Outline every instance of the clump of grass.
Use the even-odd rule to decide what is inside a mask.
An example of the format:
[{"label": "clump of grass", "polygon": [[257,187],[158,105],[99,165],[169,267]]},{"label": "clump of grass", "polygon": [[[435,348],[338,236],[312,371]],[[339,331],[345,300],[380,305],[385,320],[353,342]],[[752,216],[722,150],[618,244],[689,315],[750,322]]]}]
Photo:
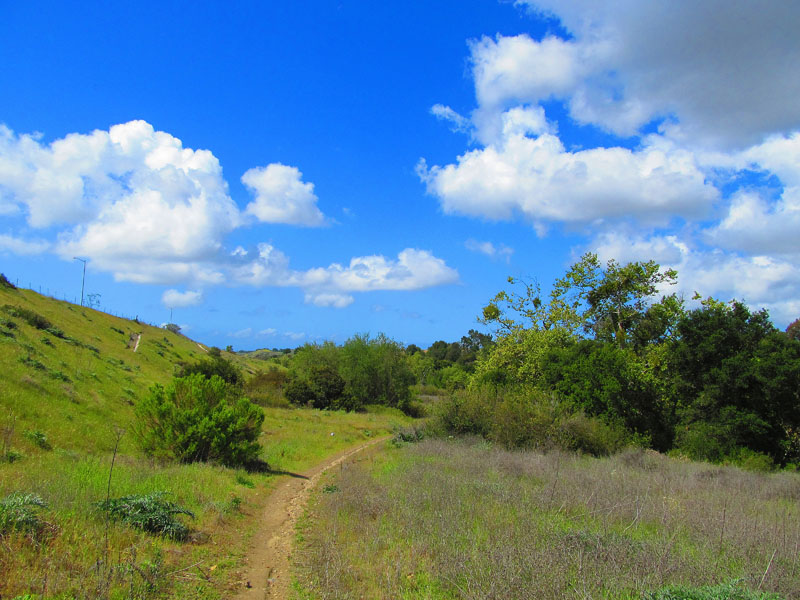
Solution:
[{"label": "clump of grass", "polygon": [[195,516],[191,511],[165,499],[167,492],[163,491],[157,491],[149,494],[139,495],[131,495],[99,502],[95,505],[102,511],[107,512],[110,518],[126,523],[137,529],[179,541],[187,539],[189,532],[189,528],[177,519],[176,515],[182,514],[194,518]]},{"label": "clump of grass", "polygon": [[235,479],[236,483],[243,486],[251,489],[255,487],[255,483],[249,478],[240,473],[237,474]]},{"label": "clump of grass", "polygon": [[414,425],[413,425],[399,429],[392,440],[395,445],[399,445],[405,443],[413,443],[421,441],[426,437],[426,431],[424,426]]},{"label": "clump of grass", "polygon": [[37,495],[30,493],[15,492],[0,500],[0,536],[14,532],[30,534],[37,538],[46,528],[46,523],[41,520],[39,514],[39,509],[46,507],[46,503]]},{"label": "clump of grass", "polygon": [[31,367],[37,370],[46,371],[47,367],[40,361],[31,357],[30,355],[25,357],[20,357],[19,360],[24,365]]},{"label": "clump of grass", "polygon": [[678,586],[672,586],[644,595],[642,600],[781,600],[777,594],[749,590],[740,586],[740,582],[734,582],[713,586],[694,587]]}]

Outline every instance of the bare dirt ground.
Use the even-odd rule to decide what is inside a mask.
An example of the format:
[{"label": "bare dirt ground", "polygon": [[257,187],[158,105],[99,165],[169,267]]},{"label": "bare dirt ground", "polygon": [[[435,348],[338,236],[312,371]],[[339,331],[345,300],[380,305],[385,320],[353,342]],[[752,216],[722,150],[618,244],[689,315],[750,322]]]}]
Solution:
[{"label": "bare dirt ground", "polygon": [[277,486],[267,500],[258,530],[253,537],[253,544],[244,561],[243,574],[238,593],[234,596],[235,600],[283,600],[288,598],[290,580],[289,563],[295,524],[305,508],[311,490],[317,483],[324,472],[344,462],[357,453],[388,438],[382,437],[370,441],[334,456],[304,473],[287,475]]}]

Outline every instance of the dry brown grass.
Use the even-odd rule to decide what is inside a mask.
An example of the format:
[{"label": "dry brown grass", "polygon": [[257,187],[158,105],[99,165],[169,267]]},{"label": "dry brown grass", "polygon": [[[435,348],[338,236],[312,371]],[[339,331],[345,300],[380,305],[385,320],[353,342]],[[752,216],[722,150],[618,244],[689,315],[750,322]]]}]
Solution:
[{"label": "dry brown grass", "polygon": [[755,474],[728,467],[676,461],[648,451],[633,450],[604,460],[559,453],[507,452],[476,442],[428,441],[388,452],[374,463],[343,469],[326,493],[321,493],[300,531],[304,540],[297,561],[297,597],[348,598],[641,598],[643,593],[676,583],[698,586],[738,580],[746,587],[779,593],[784,598],[800,598],[800,504],[800,477],[792,473]]}]

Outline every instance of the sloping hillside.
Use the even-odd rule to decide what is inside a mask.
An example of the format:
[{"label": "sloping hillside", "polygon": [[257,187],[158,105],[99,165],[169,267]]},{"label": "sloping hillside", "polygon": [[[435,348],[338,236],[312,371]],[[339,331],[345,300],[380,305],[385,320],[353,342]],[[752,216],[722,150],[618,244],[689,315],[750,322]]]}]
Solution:
[{"label": "sloping hillside", "polygon": [[[242,561],[262,507],[276,479],[285,473],[301,471],[336,453],[384,433],[408,420],[400,414],[352,414],[301,409],[267,408],[260,439],[262,455],[272,470],[252,473],[205,463],[157,463],[140,453],[133,430],[134,407],[154,383],[167,384],[181,362],[192,362],[206,355],[208,349],[180,334],[42,296],[31,291],[0,286],[0,542],[0,598],[12,598],[30,593],[36,598],[221,598],[237,587]],[[121,521],[108,520],[97,502],[132,495],[165,499],[194,515],[177,514],[177,518],[190,532],[181,542],[146,533]],[[264,359],[221,353],[241,366],[246,376],[259,371]]]}]

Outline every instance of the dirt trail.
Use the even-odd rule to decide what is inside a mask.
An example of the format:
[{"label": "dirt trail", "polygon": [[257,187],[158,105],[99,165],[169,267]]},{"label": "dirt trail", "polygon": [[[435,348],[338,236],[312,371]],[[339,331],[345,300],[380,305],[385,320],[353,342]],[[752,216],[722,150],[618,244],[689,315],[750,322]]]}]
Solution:
[{"label": "dirt trail", "polygon": [[285,600],[288,596],[290,580],[289,575],[289,557],[291,552],[295,523],[304,510],[311,490],[325,471],[340,464],[359,452],[389,438],[381,437],[339,454],[331,458],[301,475],[289,476],[279,483],[267,500],[259,526],[258,531],[254,534],[252,547],[245,559],[240,591],[234,596],[235,600]]}]

